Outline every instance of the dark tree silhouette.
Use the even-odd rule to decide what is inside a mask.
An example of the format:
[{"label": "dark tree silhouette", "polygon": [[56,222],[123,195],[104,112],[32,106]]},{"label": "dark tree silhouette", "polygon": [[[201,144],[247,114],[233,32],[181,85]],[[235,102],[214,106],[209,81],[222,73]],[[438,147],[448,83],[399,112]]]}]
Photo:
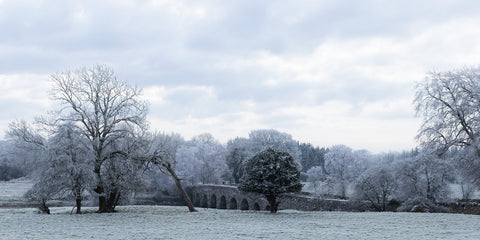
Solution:
[{"label": "dark tree silhouette", "polygon": [[270,211],[273,213],[277,212],[279,203],[277,200],[278,196],[283,193],[293,192],[297,192],[302,189],[302,185],[300,182],[300,172],[298,169],[298,165],[289,153],[275,149],[269,148],[257,154],[246,162],[245,169],[245,173],[240,182],[239,189],[243,191],[260,193],[264,195],[270,204]]}]

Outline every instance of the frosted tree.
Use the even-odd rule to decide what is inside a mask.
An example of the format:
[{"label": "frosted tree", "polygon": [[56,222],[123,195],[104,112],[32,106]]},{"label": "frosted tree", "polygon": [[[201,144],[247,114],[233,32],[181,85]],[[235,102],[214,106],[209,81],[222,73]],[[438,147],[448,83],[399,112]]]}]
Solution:
[{"label": "frosted tree", "polygon": [[245,165],[245,174],[242,178],[238,188],[243,191],[263,194],[266,198],[270,205],[270,211],[273,213],[277,212],[279,203],[277,200],[280,194],[284,193],[301,191],[302,185],[300,182],[300,172],[298,168],[298,164],[294,161],[293,157],[287,152],[275,149],[269,148],[250,158]]},{"label": "frosted tree", "polygon": [[315,193],[320,194],[322,189],[320,189],[321,183],[321,181],[324,181],[326,177],[324,168],[320,166],[314,166],[316,167],[312,167],[306,172],[307,178],[307,182],[311,182],[313,186]]},{"label": "frosted tree", "polygon": [[16,179],[22,177],[26,175],[26,167],[21,158],[22,158],[13,144],[12,145],[13,141],[0,141],[0,181],[8,181],[12,179]]},{"label": "frosted tree", "polygon": [[228,166],[232,175],[234,182],[238,182],[243,175],[243,169],[246,161],[258,153],[269,148],[273,148],[288,152],[298,164],[301,170],[301,153],[298,142],[294,140],[290,134],[277,131],[273,129],[261,129],[259,130],[254,130],[249,133],[249,138],[237,138],[228,142],[227,147],[227,154],[226,158]]},{"label": "frosted tree", "polygon": [[46,152],[47,150],[47,139],[40,134],[39,133],[38,129],[35,129],[25,121],[15,121],[9,124],[9,128],[6,133],[7,138],[11,139],[15,148],[12,153],[24,159],[24,166],[31,166],[30,170],[34,173],[33,176],[36,180],[36,182],[32,187],[25,195],[26,197],[40,202],[40,210],[46,213],[51,213],[45,203],[49,200],[56,194],[57,190],[54,185],[55,182],[45,178],[43,173],[49,168],[49,164]]},{"label": "frosted tree", "polygon": [[384,166],[371,168],[366,171],[356,180],[354,189],[356,198],[369,201],[372,205],[377,211],[386,211],[388,201],[390,201],[395,192],[397,188],[397,183],[391,169]]},{"label": "frosted tree", "polygon": [[49,182],[50,185],[53,185],[54,193],[60,198],[72,196],[76,203],[76,214],[81,213],[81,209],[84,191],[88,190],[93,184],[92,180],[94,177],[92,169],[93,163],[93,158],[91,149],[87,139],[83,136],[75,125],[71,123],[66,123],[59,126],[55,135],[50,138],[48,142],[47,156],[49,162],[49,166],[42,175],[40,182]]},{"label": "frosted tree", "polygon": [[480,67],[471,67],[467,68],[443,72],[435,71],[428,74],[424,81],[419,82],[416,87],[416,92],[415,103],[417,114],[423,117],[423,123],[417,137],[421,144],[426,149],[435,149],[435,154],[441,157],[449,151],[465,151],[471,153],[469,159],[461,159],[464,172],[478,187],[480,183],[480,89]]},{"label": "frosted tree", "polygon": [[186,184],[190,186],[201,183],[201,180],[199,167],[202,163],[195,155],[196,148],[195,147],[183,145],[178,150],[176,154],[176,160],[175,169],[178,175],[184,182]]},{"label": "frosted tree", "polygon": [[294,159],[298,164],[301,170],[301,153],[298,142],[294,140],[290,134],[282,132],[272,129],[261,129],[249,132],[249,138],[251,150],[252,153],[255,154],[269,148],[273,148],[281,150],[289,153]]},{"label": "frosted tree", "polygon": [[[105,191],[105,187],[102,172],[105,162],[113,157],[116,152],[111,146],[124,137],[129,135],[128,131],[134,128],[147,129],[146,116],[148,110],[146,102],[140,100],[141,91],[138,89],[116,79],[113,70],[103,65],[96,65],[91,67],[86,67],[75,70],[55,74],[51,76],[52,81],[54,86],[52,92],[52,98],[62,104],[62,108],[56,113],[56,120],[62,120],[71,121],[78,124],[81,132],[89,141],[94,154],[94,161],[93,170],[96,180],[94,191],[97,194],[99,202],[99,212],[109,212],[114,211],[107,204],[108,197]],[[128,128],[122,127],[125,125],[131,126]]]},{"label": "frosted tree", "polygon": [[188,195],[183,188],[180,177],[176,173],[175,167],[177,163],[177,153],[180,147],[184,144],[184,140],[180,135],[176,134],[155,133],[151,138],[149,146],[150,149],[148,153],[149,157],[148,163],[158,167],[159,170],[168,172],[174,181],[177,188],[182,197],[190,212],[195,212],[196,210]]},{"label": "frosted tree", "polygon": [[[148,160],[148,140],[144,133],[132,129],[124,133],[129,133],[108,146],[108,151],[112,153],[105,161],[101,170],[101,174],[104,184],[104,190],[107,197],[107,209],[114,211],[115,207],[122,201],[129,203],[136,191],[145,185],[142,176]],[[130,126],[122,126],[126,128]]]},{"label": "frosted tree", "polygon": [[45,159],[43,155],[46,149],[47,139],[43,135],[41,129],[30,124],[23,120],[18,120],[10,123],[7,131],[6,132],[6,137],[11,141],[11,149],[8,150],[8,155],[15,159],[24,169],[29,174],[33,174],[35,176],[39,171],[43,170],[45,163]]},{"label": "frosted tree", "polygon": [[354,151],[350,148],[344,145],[336,145],[331,147],[325,156],[326,183],[330,190],[330,192],[342,198],[347,198],[347,192],[348,188],[362,172],[366,170],[366,161],[368,161],[369,157],[368,153],[364,151]]},{"label": "frosted tree", "polygon": [[422,152],[415,157],[398,162],[396,166],[396,177],[399,183],[399,191],[398,195],[401,200],[424,199],[435,203],[436,202],[448,199],[450,194],[449,189],[449,185],[454,179],[453,169],[450,163],[442,159],[438,158],[435,154],[430,154],[427,152]]},{"label": "frosted tree", "polygon": [[75,199],[77,208],[77,213],[81,213],[81,204],[84,191],[89,187],[93,176],[91,159],[92,159],[91,151],[87,139],[80,133],[75,125],[69,122],[60,125],[54,128],[54,134],[48,139],[42,137],[37,131],[30,127],[24,121],[12,123],[7,135],[12,138],[26,151],[31,151],[36,154],[41,163],[37,168],[36,181],[32,189],[27,192],[27,197],[37,200],[41,202],[41,209],[47,212],[46,201],[55,198],[71,198]]},{"label": "frosted tree", "polygon": [[475,150],[471,148],[467,148],[463,149],[458,148],[456,149],[450,150],[446,156],[450,161],[456,173],[455,178],[456,183],[459,184],[462,195],[462,199],[471,199],[476,189],[478,189],[478,178],[473,177],[472,170],[465,166],[471,166],[472,160],[476,158],[476,154]]},{"label": "frosted tree", "polygon": [[210,183],[215,184],[219,184],[223,182],[227,172],[227,166],[225,160],[226,151],[224,147],[216,140],[215,140],[211,134],[205,133],[207,134],[202,134],[195,137],[191,140],[195,157],[201,164],[198,167],[200,180],[202,184]]},{"label": "frosted tree", "polygon": [[199,183],[204,184],[219,184],[224,181],[227,171],[227,166],[225,161],[226,149],[216,140],[215,140],[211,134],[203,134],[196,136],[180,148],[177,157],[177,164],[176,168],[179,175],[183,175],[193,184]]},{"label": "frosted tree", "polygon": [[243,176],[244,170],[244,164],[248,159],[249,157],[253,156],[250,149],[250,143],[248,139],[244,138],[236,138],[227,142],[227,148],[226,163],[229,168],[233,183],[237,184],[240,182],[240,178]]}]

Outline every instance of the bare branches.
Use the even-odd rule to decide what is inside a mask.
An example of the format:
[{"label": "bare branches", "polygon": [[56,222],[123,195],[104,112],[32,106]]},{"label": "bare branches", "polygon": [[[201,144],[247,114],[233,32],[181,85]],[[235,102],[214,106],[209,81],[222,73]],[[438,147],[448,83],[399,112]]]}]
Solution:
[{"label": "bare branches", "polygon": [[445,72],[431,72],[423,82],[417,84],[417,89],[415,103],[417,114],[423,116],[423,123],[417,138],[424,148],[438,157],[448,156],[453,158],[462,175],[462,178],[468,178],[473,182],[480,177],[478,166],[480,166],[480,68],[467,68]]},{"label": "bare branches", "polygon": [[[105,195],[102,177],[102,170],[105,162],[116,159],[119,153],[124,153],[125,149],[117,149],[124,143],[126,138],[133,139],[136,134],[145,131],[148,127],[146,120],[146,115],[148,111],[148,104],[144,101],[140,100],[141,90],[135,87],[131,87],[115,78],[113,70],[105,65],[95,65],[52,75],[51,78],[54,86],[51,95],[53,99],[61,103],[63,107],[59,110],[57,120],[73,122],[80,126],[80,131],[90,142],[94,155],[94,172],[97,178],[97,185],[95,190],[99,196],[100,207],[99,211],[110,211],[105,204]],[[132,157],[128,154],[122,157]]]},{"label": "bare branches", "polygon": [[9,124],[9,128],[6,133],[7,137],[14,139],[17,143],[21,144],[25,143],[29,145],[27,150],[32,150],[31,148],[38,150],[42,150],[45,149],[46,140],[26,122],[22,120],[23,121],[15,121]]},{"label": "bare branches", "polygon": [[446,151],[452,146],[470,146],[479,141],[480,113],[480,68],[467,68],[463,69],[446,72],[433,72],[422,82],[417,84],[417,90],[415,103],[417,114],[424,117],[424,121],[418,136],[417,137],[422,143],[431,145],[435,142],[439,150]]}]

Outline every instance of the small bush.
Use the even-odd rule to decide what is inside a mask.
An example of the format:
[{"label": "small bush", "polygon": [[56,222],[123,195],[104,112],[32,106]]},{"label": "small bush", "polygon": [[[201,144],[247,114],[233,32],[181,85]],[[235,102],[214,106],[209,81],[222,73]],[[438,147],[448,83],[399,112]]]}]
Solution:
[{"label": "small bush", "polygon": [[400,212],[440,212],[445,213],[450,212],[450,209],[449,209],[438,204],[426,198],[418,197],[410,199],[409,199],[402,204],[397,210]]}]

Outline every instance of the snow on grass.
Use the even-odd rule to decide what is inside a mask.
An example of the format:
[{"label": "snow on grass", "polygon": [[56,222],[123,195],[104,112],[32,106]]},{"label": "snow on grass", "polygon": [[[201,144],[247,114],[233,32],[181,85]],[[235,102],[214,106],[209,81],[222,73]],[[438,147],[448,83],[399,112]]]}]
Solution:
[{"label": "snow on grass", "polygon": [[20,179],[15,179],[8,181],[0,181],[0,199],[22,199],[25,193],[32,187],[33,183],[30,179],[26,178],[18,178]]},{"label": "snow on grass", "polygon": [[71,208],[51,208],[52,215],[36,214],[36,209],[30,208],[0,209],[0,236],[5,239],[274,239],[278,240],[285,239],[480,239],[480,233],[478,227],[480,216],[455,214],[388,213],[309,212],[291,211],[281,211],[275,215],[265,212],[242,211],[234,210],[201,209],[195,213],[189,213],[185,207],[149,206],[125,206],[118,208],[119,213],[103,214],[92,213],[96,208],[85,208],[89,213],[81,215],[70,214]]}]

